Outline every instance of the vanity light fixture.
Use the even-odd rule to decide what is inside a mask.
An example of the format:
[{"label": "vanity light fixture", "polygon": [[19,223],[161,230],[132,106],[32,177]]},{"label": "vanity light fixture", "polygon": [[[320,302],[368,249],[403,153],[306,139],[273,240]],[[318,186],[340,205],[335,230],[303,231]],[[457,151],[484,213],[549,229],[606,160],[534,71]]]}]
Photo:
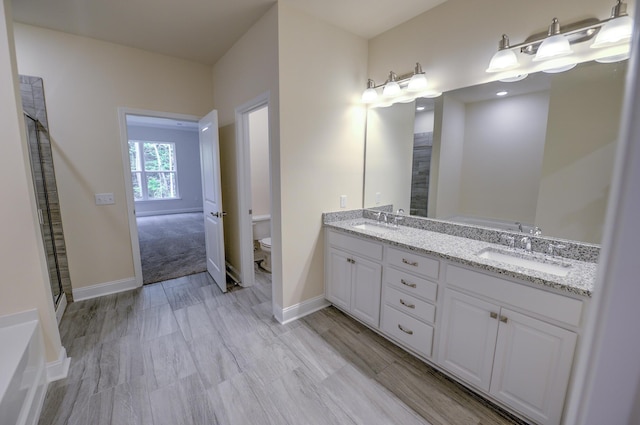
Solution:
[{"label": "vanity light fixture", "polygon": [[496,96],[501,96],[499,97],[506,96],[508,93],[508,91],[500,91],[496,93]]},{"label": "vanity light fixture", "polygon": [[[507,35],[503,34],[499,43],[499,50],[492,57],[486,72],[505,72],[505,77],[500,81],[517,81],[527,74],[522,73],[510,75],[504,71],[518,70],[520,61],[517,54],[536,55],[531,61],[542,64],[537,68],[549,73],[562,72],[573,68],[579,60],[573,53],[572,45],[595,39],[590,48],[602,50],[594,59],[599,62],[614,62],[627,59],[629,55],[630,43],[633,27],[633,21],[627,14],[627,5],[621,0],[617,0],[610,17],[603,20],[592,18],[566,25],[561,29],[560,24],[557,18],[553,19],[547,33],[535,34],[521,43],[511,46]],[[588,56],[593,59],[593,54]]]},{"label": "vanity light fixture", "polygon": [[383,88],[383,96],[390,97],[394,96],[399,94],[401,90],[399,85],[397,81],[397,75],[392,71],[390,71],[389,76]]},{"label": "vanity light fixture", "polygon": [[[376,85],[372,79],[368,79],[366,88],[362,95],[362,102],[369,104],[375,103],[375,106],[388,106],[394,103],[400,102],[405,103],[410,102],[419,97],[438,97],[441,93],[427,90],[428,81],[420,63],[416,63],[413,72],[405,74],[399,75],[392,71],[389,72],[388,77],[384,84]],[[382,98],[381,100],[377,89],[382,87]]]}]

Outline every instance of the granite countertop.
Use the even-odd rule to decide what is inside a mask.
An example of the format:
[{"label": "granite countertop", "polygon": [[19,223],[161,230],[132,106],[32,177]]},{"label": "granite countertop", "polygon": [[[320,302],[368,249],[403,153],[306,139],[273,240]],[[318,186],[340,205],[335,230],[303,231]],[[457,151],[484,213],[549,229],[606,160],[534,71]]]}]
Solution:
[{"label": "granite countertop", "polygon": [[[501,275],[583,296],[590,297],[592,292],[596,275],[597,264],[593,263],[557,257],[545,261],[570,265],[570,270],[567,276],[559,276],[530,269],[478,256],[478,252],[486,248],[492,248],[498,251],[509,251],[506,246],[404,226],[394,227],[384,227],[369,219],[357,218],[353,219],[324,223],[325,227],[385,243],[417,252],[436,256],[443,259],[496,273]],[[370,230],[358,229],[353,226],[364,223],[375,225]],[[517,250],[516,254],[525,258],[532,255],[526,253],[521,250]],[[542,253],[533,253],[537,258],[544,258]]]}]

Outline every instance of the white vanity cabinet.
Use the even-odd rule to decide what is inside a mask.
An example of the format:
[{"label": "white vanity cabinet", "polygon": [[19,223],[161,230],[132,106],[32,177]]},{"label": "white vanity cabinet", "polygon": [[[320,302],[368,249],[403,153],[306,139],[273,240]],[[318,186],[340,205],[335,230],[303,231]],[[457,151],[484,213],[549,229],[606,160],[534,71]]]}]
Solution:
[{"label": "white vanity cabinet", "polygon": [[[448,265],[446,280],[449,287],[445,288],[438,355],[438,364],[468,383],[490,394],[495,398],[541,424],[560,424],[578,334],[571,330],[579,325],[582,304],[580,300],[533,288],[482,273],[456,266]],[[530,313],[525,314],[515,309]]]},{"label": "white vanity cabinet", "polygon": [[424,357],[431,358],[432,354],[433,340],[436,312],[437,281],[439,274],[440,262],[434,258],[391,247],[387,247],[384,272],[383,299],[381,330],[390,337]]},{"label": "white vanity cabinet", "polygon": [[328,240],[326,253],[325,274],[327,278],[325,284],[325,297],[335,305],[375,328],[379,327],[382,270],[381,264],[383,248],[382,244],[335,232],[327,231],[326,235]]}]

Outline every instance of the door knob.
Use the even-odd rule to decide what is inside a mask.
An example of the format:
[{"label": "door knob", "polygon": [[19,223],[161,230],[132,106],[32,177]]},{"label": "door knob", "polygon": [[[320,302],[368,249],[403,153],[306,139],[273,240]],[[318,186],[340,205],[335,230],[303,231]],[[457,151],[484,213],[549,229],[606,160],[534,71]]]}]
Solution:
[{"label": "door knob", "polygon": [[223,217],[227,215],[227,212],[219,212],[221,213],[217,212],[211,212],[210,214],[215,217]]}]

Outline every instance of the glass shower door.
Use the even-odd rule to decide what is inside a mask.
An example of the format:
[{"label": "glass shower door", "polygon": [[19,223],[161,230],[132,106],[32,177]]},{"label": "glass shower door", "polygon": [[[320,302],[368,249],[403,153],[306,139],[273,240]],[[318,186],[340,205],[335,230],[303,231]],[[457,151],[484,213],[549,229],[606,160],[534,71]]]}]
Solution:
[{"label": "glass shower door", "polygon": [[56,235],[53,224],[50,197],[57,193],[55,179],[52,169],[48,164],[51,160],[51,149],[49,144],[44,146],[41,139],[42,133],[47,131],[38,121],[27,114],[24,114],[28,139],[28,144],[32,175],[41,230],[45,251],[54,305],[57,306],[64,293],[62,287],[62,281],[56,243]]}]

